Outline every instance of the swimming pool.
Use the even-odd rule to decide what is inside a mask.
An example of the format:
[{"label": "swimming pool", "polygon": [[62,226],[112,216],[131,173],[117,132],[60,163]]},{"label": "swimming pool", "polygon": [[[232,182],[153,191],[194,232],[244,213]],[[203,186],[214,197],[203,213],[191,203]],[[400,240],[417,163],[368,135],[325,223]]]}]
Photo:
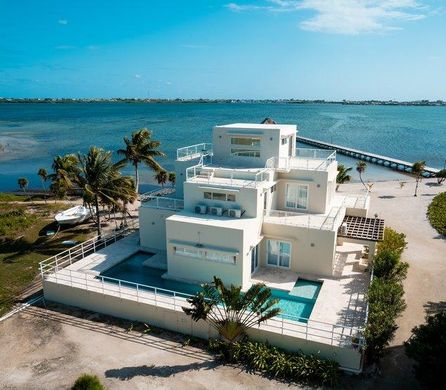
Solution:
[{"label": "swimming pool", "polygon": [[[142,252],[137,252],[116,265],[101,273],[100,276],[107,277],[173,291],[181,293],[193,295],[201,289],[200,285],[171,280],[163,279],[162,276],[166,271],[160,269],[144,266],[143,262],[153,256],[153,254]],[[299,278],[291,291],[287,291],[276,289],[271,289],[273,298],[280,298],[278,305],[282,310],[283,317],[298,317],[303,321],[309,318],[312,311],[322,285],[322,283]],[[105,279],[105,281],[113,282],[113,280]],[[125,286],[125,281],[120,284]]]}]

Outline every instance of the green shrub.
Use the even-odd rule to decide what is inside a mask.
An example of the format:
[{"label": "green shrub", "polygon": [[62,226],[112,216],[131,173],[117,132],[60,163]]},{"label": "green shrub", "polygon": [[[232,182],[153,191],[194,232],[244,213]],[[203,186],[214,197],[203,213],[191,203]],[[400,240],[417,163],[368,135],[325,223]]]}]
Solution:
[{"label": "green shrub", "polygon": [[379,243],[377,253],[374,259],[373,264],[374,279],[370,285],[366,297],[369,306],[368,321],[364,333],[366,341],[366,350],[367,358],[371,361],[375,361],[379,360],[383,353],[384,349],[392,340],[397,329],[396,320],[404,310],[406,306],[404,299],[404,290],[402,282],[406,278],[409,264],[400,260],[402,254],[407,244],[405,240],[405,235],[397,232],[390,228],[386,228],[383,241]]},{"label": "green shrub", "polygon": [[0,236],[10,236],[16,233],[16,232],[23,231],[33,224],[36,220],[36,215],[28,213],[23,209],[19,207],[17,207],[11,210],[5,211],[0,210]]},{"label": "green shrub", "polygon": [[74,390],[103,390],[104,388],[100,381],[98,377],[94,375],[84,374],[78,378],[74,384],[71,389]]},{"label": "green shrub", "polygon": [[215,339],[209,341],[209,348],[212,352],[216,353],[224,360],[228,362],[242,364],[247,368],[255,370],[272,377],[279,379],[301,383],[334,386],[338,383],[339,377],[339,366],[337,362],[332,360],[325,360],[313,355],[304,355],[300,353],[290,353],[264,343],[255,342],[250,340],[242,341],[230,344]]},{"label": "green shrub", "polygon": [[442,235],[446,235],[446,192],[443,192],[434,197],[432,201],[428,207],[427,215],[429,220],[432,227],[436,229],[438,233]]},{"label": "green shrub", "polygon": [[383,241],[378,244],[377,252],[380,253],[380,251],[386,250],[394,252],[399,255],[401,255],[407,246],[406,237],[404,233],[399,233],[392,229],[387,226],[384,231],[384,236]]},{"label": "green shrub", "polygon": [[446,312],[441,312],[427,317],[426,323],[412,329],[412,337],[405,344],[405,349],[408,356],[415,360],[415,374],[418,380],[424,384],[427,388],[438,389],[444,387],[444,374],[446,370]]}]

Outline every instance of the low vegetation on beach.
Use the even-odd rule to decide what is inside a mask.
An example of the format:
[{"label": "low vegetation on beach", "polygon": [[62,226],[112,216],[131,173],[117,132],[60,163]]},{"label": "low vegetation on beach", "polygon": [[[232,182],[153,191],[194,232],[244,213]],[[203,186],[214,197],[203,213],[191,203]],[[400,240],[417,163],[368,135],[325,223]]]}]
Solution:
[{"label": "low vegetation on beach", "polygon": [[367,293],[367,299],[369,307],[369,311],[368,322],[365,330],[366,346],[366,355],[369,363],[378,362],[382,356],[385,348],[392,340],[398,327],[396,321],[405,308],[403,281],[406,277],[409,265],[401,260],[401,256],[407,244],[404,233],[399,233],[390,228],[386,228],[384,234],[384,240],[378,246],[377,253],[373,262],[373,279]]},{"label": "low vegetation on beach", "polygon": [[433,228],[435,228],[440,235],[446,236],[446,192],[442,192],[433,198],[432,202],[428,207],[427,215],[431,224]]}]

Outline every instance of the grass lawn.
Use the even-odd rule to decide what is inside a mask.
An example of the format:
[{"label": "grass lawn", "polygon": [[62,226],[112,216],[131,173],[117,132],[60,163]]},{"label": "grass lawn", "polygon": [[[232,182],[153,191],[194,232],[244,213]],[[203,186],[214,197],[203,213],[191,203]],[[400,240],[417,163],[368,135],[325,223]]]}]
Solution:
[{"label": "grass lawn", "polygon": [[57,226],[53,221],[53,216],[57,211],[68,208],[66,204],[43,203],[33,204],[26,202],[26,204],[0,203],[0,228],[3,228],[3,234],[0,233],[0,316],[10,309],[13,304],[13,299],[38,277],[38,266],[39,262],[68,248],[61,241],[68,240],[83,241],[96,233],[93,225],[87,224],[61,230],[56,236],[47,236],[45,231],[50,230],[57,231]]}]

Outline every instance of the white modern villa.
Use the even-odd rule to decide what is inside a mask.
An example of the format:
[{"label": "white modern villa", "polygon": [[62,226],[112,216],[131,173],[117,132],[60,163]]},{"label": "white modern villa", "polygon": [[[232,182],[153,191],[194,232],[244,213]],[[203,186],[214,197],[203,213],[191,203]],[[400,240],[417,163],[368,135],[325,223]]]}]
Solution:
[{"label": "white modern villa", "polygon": [[338,360],[342,368],[356,372],[362,369],[361,332],[367,318],[367,308],[364,296],[371,279],[367,267],[375,252],[375,243],[383,238],[384,220],[368,217],[369,197],[365,191],[357,194],[341,194],[336,191],[337,164],[335,151],[296,148],[297,129],[295,125],[238,123],[213,127],[212,144],[204,143],[178,149],[175,165],[177,190],[170,196],[143,195],[139,215],[139,229],[136,233],[123,232],[108,238],[94,239],[42,263],[45,295],[47,299],[117,316],[146,322],[169,329],[206,338],[213,336],[213,330],[203,322],[194,323],[180,309],[187,304],[185,298],[198,289],[200,283],[209,282],[216,276],[245,290],[253,283],[263,282],[273,289],[273,295],[280,298],[283,315],[253,330],[251,336],[290,350],[301,350]]}]

